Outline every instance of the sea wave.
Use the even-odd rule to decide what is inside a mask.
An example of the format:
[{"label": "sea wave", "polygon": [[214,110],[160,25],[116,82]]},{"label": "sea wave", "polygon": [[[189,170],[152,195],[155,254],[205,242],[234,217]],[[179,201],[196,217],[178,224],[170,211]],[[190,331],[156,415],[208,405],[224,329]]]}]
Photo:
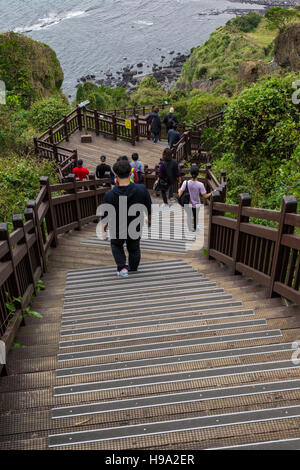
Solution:
[{"label": "sea wave", "polygon": [[16,33],[27,33],[32,31],[36,31],[50,27],[58,24],[63,21],[84,15],[88,12],[81,10],[75,10],[71,11],[62,13],[50,13],[47,17],[39,19],[37,23],[28,26],[15,28],[14,31]]},{"label": "sea wave", "polygon": [[138,20],[133,22],[136,24],[150,26],[151,26],[155,23],[149,21],[143,20]]}]

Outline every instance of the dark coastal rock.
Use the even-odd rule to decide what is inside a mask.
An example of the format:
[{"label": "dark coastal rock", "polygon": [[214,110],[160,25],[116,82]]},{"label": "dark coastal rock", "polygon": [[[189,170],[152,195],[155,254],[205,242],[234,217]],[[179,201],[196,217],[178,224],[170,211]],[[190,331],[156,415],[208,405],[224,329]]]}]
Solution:
[{"label": "dark coastal rock", "polygon": [[143,67],[143,63],[138,63],[137,66],[139,68]]}]

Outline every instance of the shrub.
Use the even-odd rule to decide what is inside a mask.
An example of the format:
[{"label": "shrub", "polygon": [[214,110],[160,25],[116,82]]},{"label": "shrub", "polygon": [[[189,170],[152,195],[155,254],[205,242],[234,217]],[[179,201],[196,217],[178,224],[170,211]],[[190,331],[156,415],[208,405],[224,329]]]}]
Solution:
[{"label": "shrub", "polygon": [[2,170],[0,176],[0,197],[1,201],[0,210],[0,221],[10,222],[12,214],[23,213],[28,200],[35,199],[38,194],[40,189],[40,185],[39,181],[41,176],[48,176],[52,182],[57,182],[57,177],[54,164],[47,160],[38,160],[35,158],[21,158],[17,155],[2,159]]},{"label": "shrub", "polygon": [[40,131],[45,131],[49,126],[53,125],[57,122],[62,118],[64,114],[68,114],[70,111],[69,105],[61,99],[55,96],[51,96],[50,98],[46,98],[36,102],[31,106],[30,111],[30,119],[34,127]]},{"label": "shrub", "polygon": [[267,26],[270,30],[274,30],[278,29],[281,32],[288,28],[292,24],[300,18],[300,12],[294,9],[287,9],[279,7],[276,7],[271,9],[266,12],[265,18],[267,22]]},{"label": "shrub", "polygon": [[258,14],[254,12],[251,12],[247,14],[242,16],[239,16],[229,21],[227,24],[231,26],[234,26],[239,30],[243,32],[250,32],[255,30],[263,18]]}]

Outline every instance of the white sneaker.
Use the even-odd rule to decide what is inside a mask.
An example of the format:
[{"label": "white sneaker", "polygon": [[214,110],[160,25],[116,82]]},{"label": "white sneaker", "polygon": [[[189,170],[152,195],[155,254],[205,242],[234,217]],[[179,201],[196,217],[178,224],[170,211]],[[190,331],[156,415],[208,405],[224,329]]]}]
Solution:
[{"label": "white sneaker", "polygon": [[118,277],[124,278],[128,278],[129,277],[128,272],[129,271],[126,268],[122,269],[119,273],[119,270],[117,273]]}]

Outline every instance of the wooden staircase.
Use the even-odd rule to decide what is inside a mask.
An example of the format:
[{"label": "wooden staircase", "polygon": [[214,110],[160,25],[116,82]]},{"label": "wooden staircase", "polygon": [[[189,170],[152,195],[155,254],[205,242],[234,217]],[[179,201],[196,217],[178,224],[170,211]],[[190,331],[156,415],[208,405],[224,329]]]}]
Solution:
[{"label": "wooden staircase", "polygon": [[300,337],[299,308],[284,306],[279,298],[265,299],[263,289],[254,281],[232,275],[226,268],[196,252],[185,254],[183,259],[172,253],[144,252],[140,272],[124,280],[117,279],[109,250],[104,247],[80,247],[80,243],[93,231],[89,225],[81,232],[61,238],[45,278],[47,289],[36,298],[33,307],[44,314],[41,322],[30,318],[19,331],[17,341],[21,346],[12,350],[8,359],[9,377],[1,377],[0,388],[0,449],[210,449],[263,443],[262,448],[299,448],[300,400],[300,368],[292,362],[292,343]]}]

